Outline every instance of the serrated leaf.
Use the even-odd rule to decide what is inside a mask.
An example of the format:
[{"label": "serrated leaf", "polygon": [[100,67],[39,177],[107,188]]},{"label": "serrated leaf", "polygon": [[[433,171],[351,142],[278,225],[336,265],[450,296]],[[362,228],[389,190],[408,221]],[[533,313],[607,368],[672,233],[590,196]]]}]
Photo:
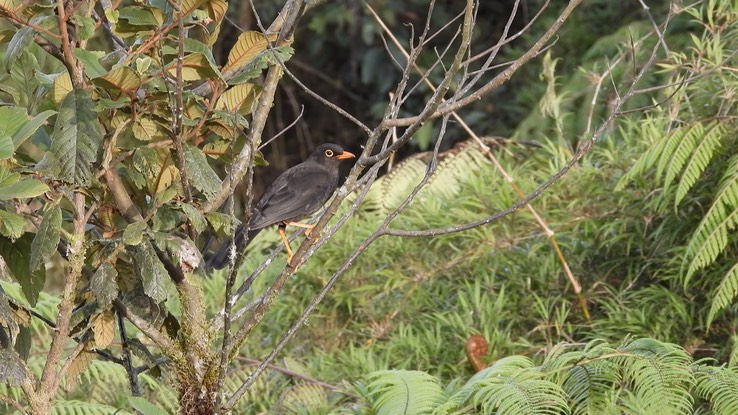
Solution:
[{"label": "serrated leaf", "polygon": [[242,67],[251,61],[260,53],[268,48],[269,44],[277,39],[277,34],[272,34],[268,36],[256,31],[248,31],[241,34],[229,53],[227,62],[222,71],[224,73],[231,71],[235,71]]},{"label": "serrated leaf", "polygon": [[114,266],[108,262],[103,262],[97,269],[93,275],[90,282],[90,287],[96,298],[100,308],[105,309],[110,306],[112,300],[116,298],[118,294],[118,288],[117,281],[118,273]]},{"label": "serrated leaf", "polygon": [[229,215],[217,212],[210,212],[205,214],[207,220],[211,226],[219,235],[224,236],[232,236],[236,223],[234,223],[234,219]]},{"label": "serrated leaf", "polygon": [[82,90],[75,90],[67,95],[62,104],[55,125],[51,148],[45,155],[39,165],[50,176],[64,181],[80,185],[87,185],[93,177],[93,170],[97,160],[99,147],[103,139],[103,130],[93,109],[93,103],[86,91]]},{"label": "serrated leaf", "polygon": [[198,148],[190,145],[184,147],[185,153],[185,166],[189,180],[194,187],[201,192],[209,199],[216,196],[222,185],[222,182],[215,172],[208,163],[205,154]]},{"label": "serrated leaf", "polygon": [[103,76],[108,72],[100,63],[99,59],[105,55],[105,52],[101,51],[92,51],[76,48],[74,50],[75,57],[81,61],[86,75],[91,78],[95,78]]},{"label": "serrated leaf", "polygon": [[82,373],[88,369],[95,354],[88,349],[89,346],[85,346],[84,350],[79,353],[72,362],[69,367],[66,374],[66,389],[71,391],[75,387],[79,377]]},{"label": "serrated leaf", "polygon": [[154,121],[149,118],[145,117],[138,117],[132,126],[132,130],[136,138],[143,141],[151,141],[157,138],[161,138],[164,136],[158,130],[158,126]]},{"label": "serrated leaf", "polygon": [[128,400],[130,404],[134,409],[138,411],[143,415],[168,415],[168,413],[162,409],[161,409],[152,403],[141,397],[129,396]]},{"label": "serrated leaf", "polygon": [[50,190],[46,184],[35,179],[23,179],[12,184],[4,186],[0,185],[0,200],[23,199],[38,196]]},{"label": "serrated leaf", "polygon": [[77,15],[73,15],[70,20],[74,23],[77,30],[77,34],[80,39],[85,40],[89,40],[93,36],[95,29],[96,25],[95,20],[90,17],[86,16]]},{"label": "serrated leaf", "polygon": [[113,315],[111,312],[103,312],[95,317],[92,323],[92,330],[94,335],[95,349],[103,349],[108,347],[113,341],[115,334],[115,323]]},{"label": "serrated leaf", "polygon": [[42,268],[31,274],[29,266],[31,245],[34,237],[32,233],[26,233],[14,241],[0,235],[0,253],[14,277],[19,283],[26,298],[31,306],[35,306],[40,292],[45,282],[45,269]]},{"label": "serrated leaf", "polygon": [[123,233],[122,238],[123,243],[127,245],[133,246],[141,244],[143,239],[144,233],[147,228],[147,223],[144,221],[138,221],[132,223],[127,226]]},{"label": "serrated leaf", "polygon": [[186,203],[180,203],[179,205],[181,209],[187,217],[197,233],[203,232],[207,228],[207,223],[205,217],[201,212],[191,205]]},{"label": "serrated leaf", "polygon": [[53,115],[57,114],[57,112],[53,110],[47,110],[35,116],[23,126],[21,130],[16,133],[13,137],[14,148],[17,149],[23,142],[29,138],[45,123],[47,119]]},{"label": "serrated leaf", "polygon": [[30,271],[33,272],[43,265],[48,258],[56,251],[60,240],[62,220],[62,215],[61,208],[57,205],[53,205],[47,210],[31,245],[30,260]]},{"label": "serrated leaf", "polygon": [[0,349],[0,362],[4,362],[0,366],[0,384],[6,383],[10,386],[19,386],[26,379],[26,368],[23,361],[15,350],[11,349]]},{"label": "serrated leaf", "polygon": [[167,292],[165,284],[169,277],[162,263],[158,258],[150,241],[146,240],[134,248],[135,255],[134,259],[137,265],[138,272],[142,280],[144,293],[158,303],[164,301],[167,297]]},{"label": "serrated leaf", "polygon": [[4,235],[12,239],[20,237],[23,233],[27,222],[23,216],[0,209],[0,234]]}]

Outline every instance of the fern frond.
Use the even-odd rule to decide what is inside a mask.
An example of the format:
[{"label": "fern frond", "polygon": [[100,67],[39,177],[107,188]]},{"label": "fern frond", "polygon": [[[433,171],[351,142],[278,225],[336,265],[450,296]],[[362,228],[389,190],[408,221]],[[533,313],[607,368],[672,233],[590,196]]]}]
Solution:
[{"label": "fern frond", "polygon": [[664,175],[664,188],[667,188],[682,169],[693,152],[700,137],[704,136],[704,128],[702,124],[698,122],[691,126],[678,129],[671,134],[665,147],[657,168],[657,177]]},{"label": "fern frond", "polygon": [[425,372],[419,371],[397,370],[374,371],[368,375],[370,395],[375,397],[372,405],[377,415],[417,415],[430,413],[439,403],[439,399],[443,396],[443,392],[436,378]]},{"label": "fern frond", "polygon": [[532,365],[531,359],[521,356],[512,356],[501,359],[489,367],[479,372],[475,375],[445,403],[437,408],[434,414],[443,414],[458,410],[470,403],[477,407],[481,407],[485,414],[497,413],[514,414],[559,414],[568,412],[565,392],[556,384],[544,379],[543,373]]},{"label": "fern frond", "polygon": [[546,358],[541,370],[564,376],[557,381],[570,398],[573,415],[605,413],[605,408],[611,407],[617,396],[612,386],[621,384],[622,379],[618,365],[610,359],[596,359],[604,355],[609,355],[617,351],[603,340],[593,340],[587,344],[584,350],[558,354],[556,352],[557,346]]},{"label": "fern frond", "polygon": [[275,409],[281,414],[290,415],[300,415],[320,413],[325,413],[329,405],[328,397],[325,389],[319,385],[311,384],[298,384],[287,389],[283,393]]},{"label": "fern frond", "polygon": [[75,400],[71,400],[67,401],[63,400],[56,400],[51,412],[52,415],[133,415],[131,412],[110,406],[106,405],[81,401]]},{"label": "fern frond", "polygon": [[710,403],[711,408],[716,415],[732,415],[738,413],[738,379],[738,374],[735,370],[722,366],[718,367],[694,364],[693,368],[696,384],[696,394]]},{"label": "fern frond", "polygon": [[689,191],[703,172],[711,160],[717,148],[719,148],[726,130],[723,125],[718,123],[714,123],[708,127],[708,132],[701,138],[683,172],[678,186],[674,203],[676,207],[679,204]]},{"label": "fern frond", "polygon": [[718,313],[731,304],[738,294],[738,262],[733,265],[723,278],[714,295],[707,320],[707,326],[709,327]]},{"label": "fern frond", "polygon": [[684,349],[676,345],[665,343],[652,339],[645,338],[636,340],[618,349],[623,355],[615,359],[622,368],[623,382],[632,386],[632,390],[640,405],[652,412],[687,414],[691,413],[692,399],[689,390],[694,382],[694,377],[689,365],[693,362],[690,356]]},{"label": "fern frond", "polygon": [[687,247],[685,261],[690,261],[685,280],[686,287],[694,273],[712,263],[725,248],[728,242],[728,235],[738,224],[738,155],[734,155],[728,162],[725,173],[722,179],[716,196],[710,208],[694,233]]},{"label": "fern frond", "polygon": [[653,143],[647,151],[641,155],[628,172],[625,173],[618,182],[615,188],[616,191],[622,190],[630,181],[643,174],[653,166],[660,160],[668,141],[663,136],[666,126],[667,117],[662,116],[657,113],[654,115],[648,115],[640,122],[636,125],[627,125],[622,134],[627,135],[634,131],[639,133],[642,141]]}]

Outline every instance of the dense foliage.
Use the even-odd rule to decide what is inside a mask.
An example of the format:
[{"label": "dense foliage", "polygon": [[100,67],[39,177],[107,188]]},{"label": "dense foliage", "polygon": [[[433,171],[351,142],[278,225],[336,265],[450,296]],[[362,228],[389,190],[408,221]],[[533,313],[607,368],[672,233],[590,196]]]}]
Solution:
[{"label": "dense foliage", "polygon": [[[532,203],[551,230],[566,262],[583,286],[580,304],[548,235],[529,210],[520,210],[502,220],[462,232],[420,238],[380,237],[360,255],[289,343],[277,365],[259,377],[233,409],[234,413],[336,414],[515,413],[523,414],[698,413],[731,414],[738,413],[738,272],[735,230],[738,223],[738,164],[735,114],[738,101],[738,2],[709,1],[678,12],[661,40],[649,19],[624,23],[579,46],[580,30],[563,31],[560,48],[555,45],[541,57],[541,78],[514,101],[538,100],[514,130],[513,140],[487,140],[501,165],[524,193],[531,192],[568,162],[608,116],[608,104],[635,76],[634,68],[648,59],[652,47],[659,51],[659,67],[637,85],[646,92],[629,101],[595,147],[573,169]],[[34,396],[28,373],[41,377],[49,355],[66,347],[63,372],[49,400],[54,414],[196,413],[201,389],[230,396],[242,386],[334,273],[405,199],[429,168],[426,155],[411,156],[376,181],[344,225],[291,277],[246,341],[227,351],[233,361],[226,374],[219,373],[211,350],[219,349],[224,286],[230,284],[228,271],[189,273],[197,267],[200,233],[230,233],[232,218],[211,208],[232,173],[226,166],[246,146],[239,130],[253,128],[264,83],[262,71],[292,57],[292,37],[242,33],[222,66],[211,53],[227,8],[225,1],[182,1],[180,13],[171,2],[128,3],[114,11],[76,10],[74,26],[82,43],[71,51],[80,66],[75,68],[57,45],[38,42],[37,33],[56,32],[56,5],[43,2],[31,6],[8,0],[0,2],[8,32],[3,41],[5,75],[0,79],[0,160],[0,249],[4,262],[0,297],[0,409],[13,411],[10,400],[26,404]],[[443,154],[432,177],[391,225],[396,229],[444,228],[472,221],[509,207],[520,198],[475,141],[464,141]],[[266,231],[250,245],[235,286],[249,278],[280,241],[276,233]],[[271,260],[238,303],[257,304],[284,270],[284,261]],[[307,22],[316,37],[346,16],[344,5],[333,5]],[[141,47],[125,58],[121,48],[101,43],[100,31],[109,27],[120,41]],[[176,27],[179,13],[190,36],[183,42],[171,34],[155,40],[161,26]],[[444,124],[428,121],[420,147],[428,145]],[[368,73],[361,78],[378,94],[381,73]],[[367,72],[382,54],[368,51],[360,65]],[[55,340],[59,325],[68,327],[72,339]],[[376,26],[361,31],[366,38],[378,35]],[[14,27],[32,16],[33,27]],[[255,148],[248,165],[260,164]],[[517,120],[523,112],[499,118]],[[344,202],[337,217],[352,207]],[[384,17],[400,14],[390,7]],[[443,139],[455,141],[458,131]]]}]

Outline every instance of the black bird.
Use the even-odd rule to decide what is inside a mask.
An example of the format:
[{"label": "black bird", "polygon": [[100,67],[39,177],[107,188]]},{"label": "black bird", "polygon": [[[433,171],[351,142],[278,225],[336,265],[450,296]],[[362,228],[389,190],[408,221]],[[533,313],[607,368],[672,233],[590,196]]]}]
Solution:
[{"label": "black bird", "polygon": [[[263,228],[279,222],[279,231],[288,253],[288,264],[292,261],[293,254],[284,229],[288,225],[304,227],[307,235],[314,226],[298,223],[298,221],[314,213],[322,207],[337,189],[339,178],[339,165],[342,160],[356,157],[352,153],[344,150],[337,144],[323,144],[314,150],[307,160],[285,171],[272,183],[267,188],[253,209],[248,225],[247,239],[244,238],[244,229],[243,224],[238,227],[235,234],[235,243],[238,250],[243,250],[248,242]],[[207,261],[210,267],[220,269],[227,265],[231,243],[226,243]]]}]

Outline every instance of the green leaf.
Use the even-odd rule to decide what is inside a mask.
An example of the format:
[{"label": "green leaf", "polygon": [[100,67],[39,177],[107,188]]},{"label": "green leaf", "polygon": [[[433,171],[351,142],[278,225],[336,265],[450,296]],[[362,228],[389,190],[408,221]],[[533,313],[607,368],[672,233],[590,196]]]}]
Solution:
[{"label": "green leaf", "polygon": [[99,59],[105,55],[105,52],[101,51],[93,51],[77,48],[74,51],[75,56],[82,62],[84,69],[86,75],[91,78],[95,78],[103,76],[108,72],[100,63]]},{"label": "green leaf", "polygon": [[13,63],[11,69],[11,77],[15,82],[17,89],[23,93],[20,97],[22,102],[16,102],[18,105],[31,107],[36,97],[36,91],[39,85],[39,80],[34,76],[39,67],[38,59],[31,53],[25,50]]},{"label": "green leaf", "polygon": [[286,62],[291,57],[295,50],[289,46],[282,46],[264,51],[259,54],[251,61],[238,69],[234,75],[228,80],[228,85],[234,85],[248,82],[258,77],[263,70],[267,68],[269,64],[277,64],[278,62]]},{"label": "green leaf", "polygon": [[78,15],[72,15],[71,20],[77,29],[77,33],[80,39],[85,40],[89,40],[94,34],[95,29],[96,25],[94,20],[90,17]]},{"label": "green leaf", "polygon": [[20,237],[23,233],[26,225],[26,221],[24,217],[20,215],[3,210],[0,210],[0,234],[1,234],[13,239]]},{"label": "green leaf", "polygon": [[164,301],[167,296],[167,292],[165,284],[169,277],[163,265],[157,256],[153,246],[149,240],[145,240],[134,248],[134,259],[137,265],[139,275],[141,276],[145,294],[158,303]]},{"label": "green leaf", "polygon": [[34,134],[46,121],[49,117],[57,113],[56,111],[52,110],[48,110],[36,115],[28,122],[23,126],[21,130],[16,133],[13,137],[13,142],[16,150],[23,142]]},{"label": "green leaf", "polygon": [[143,415],[168,415],[168,413],[148,401],[144,398],[140,397],[130,396],[128,398],[130,404],[134,409],[138,411]]},{"label": "green leaf", "polygon": [[90,287],[96,298],[101,309],[106,309],[118,295],[118,288],[117,281],[118,273],[114,266],[108,262],[103,262],[93,275],[90,282]]},{"label": "green leaf", "polygon": [[124,231],[122,237],[122,241],[127,245],[133,246],[141,244],[143,237],[145,231],[147,227],[147,223],[144,221],[138,221],[128,225]]},{"label": "green leaf", "polygon": [[[33,36],[35,32],[34,29],[28,26],[24,26],[18,29],[7,45],[7,50],[5,55],[6,69],[9,69],[17,59],[19,55],[25,51],[33,40]],[[31,19],[32,24],[38,23],[38,19]]]},{"label": "green leaf", "polygon": [[35,179],[24,179],[9,185],[0,185],[0,200],[20,199],[34,197],[42,194],[50,190],[46,184]]},{"label": "green leaf", "polygon": [[159,10],[147,8],[139,6],[128,6],[120,9],[119,8],[118,21],[125,20],[129,25],[136,26],[159,26],[163,24],[163,15]]},{"label": "green leaf", "polygon": [[12,138],[7,135],[0,135],[0,160],[4,160],[9,158],[13,155],[14,151],[14,147]]},{"label": "green leaf", "polygon": [[27,111],[25,108],[14,106],[4,106],[0,108],[0,134],[11,136],[15,136],[23,127],[27,120]]},{"label": "green leaf", "polygon": [[39,165],[49,176],[68,182],[80,185],[87,185],[93,177],[93,169],[98,157],[98,151],[103,138],[103,130],[93,109],[94,104],[85,90],[76,90],[67,95],[62,102],[53,133],[51,149],[46,153]]},{"label": "green leaf", "polygon": [[222,182],[208,163],[205,154],[199,148],[192,146],[185,146],[185,166],[188,178],[193,186],[198,190],[204,194],[207,199],[214,197],[222,186]]},{"label": "green leaf", "polygon": [[194,228],[197,233],[201,233],[206,229],[207,225],[206,219],[201,212],[191,205],[186,203],[180,203],[179,205],[181,209],[184,213]]},{"label": "green leaf", "polygon": [[222,236],[232,236],[235,225],[234,220],[231,216],[222,213],[216,212],[210,212],[205,215],[206,219],[217,233]]},{"label": "green leaf", "polygon": [[35,235],[31,233],[26,233],[14,241],[3,236],[0,236],[0,253],[14,277],[19,283],[26,298],[31,306],[35,306],[40,292],[45,282],[45,268],[42,268],[32,273],[29,267],[31,246]]},{"label": "green leaf", "polygon": [[0,362],[4,362],[0,367],[0,384],[6,383],[10,386],[19,386],[26,379],[26,368],[23,361],[15,350],[11,349],[0,349]]},{"label": "green leaf", "polygon": [[62,215],[61,208],[57,205],[53,205],[48,210],[44,216],[38,231],[35,236],[31,245],[30,260],[30,271],[34,273],[56,250],[60,240],[62,220]]}]

